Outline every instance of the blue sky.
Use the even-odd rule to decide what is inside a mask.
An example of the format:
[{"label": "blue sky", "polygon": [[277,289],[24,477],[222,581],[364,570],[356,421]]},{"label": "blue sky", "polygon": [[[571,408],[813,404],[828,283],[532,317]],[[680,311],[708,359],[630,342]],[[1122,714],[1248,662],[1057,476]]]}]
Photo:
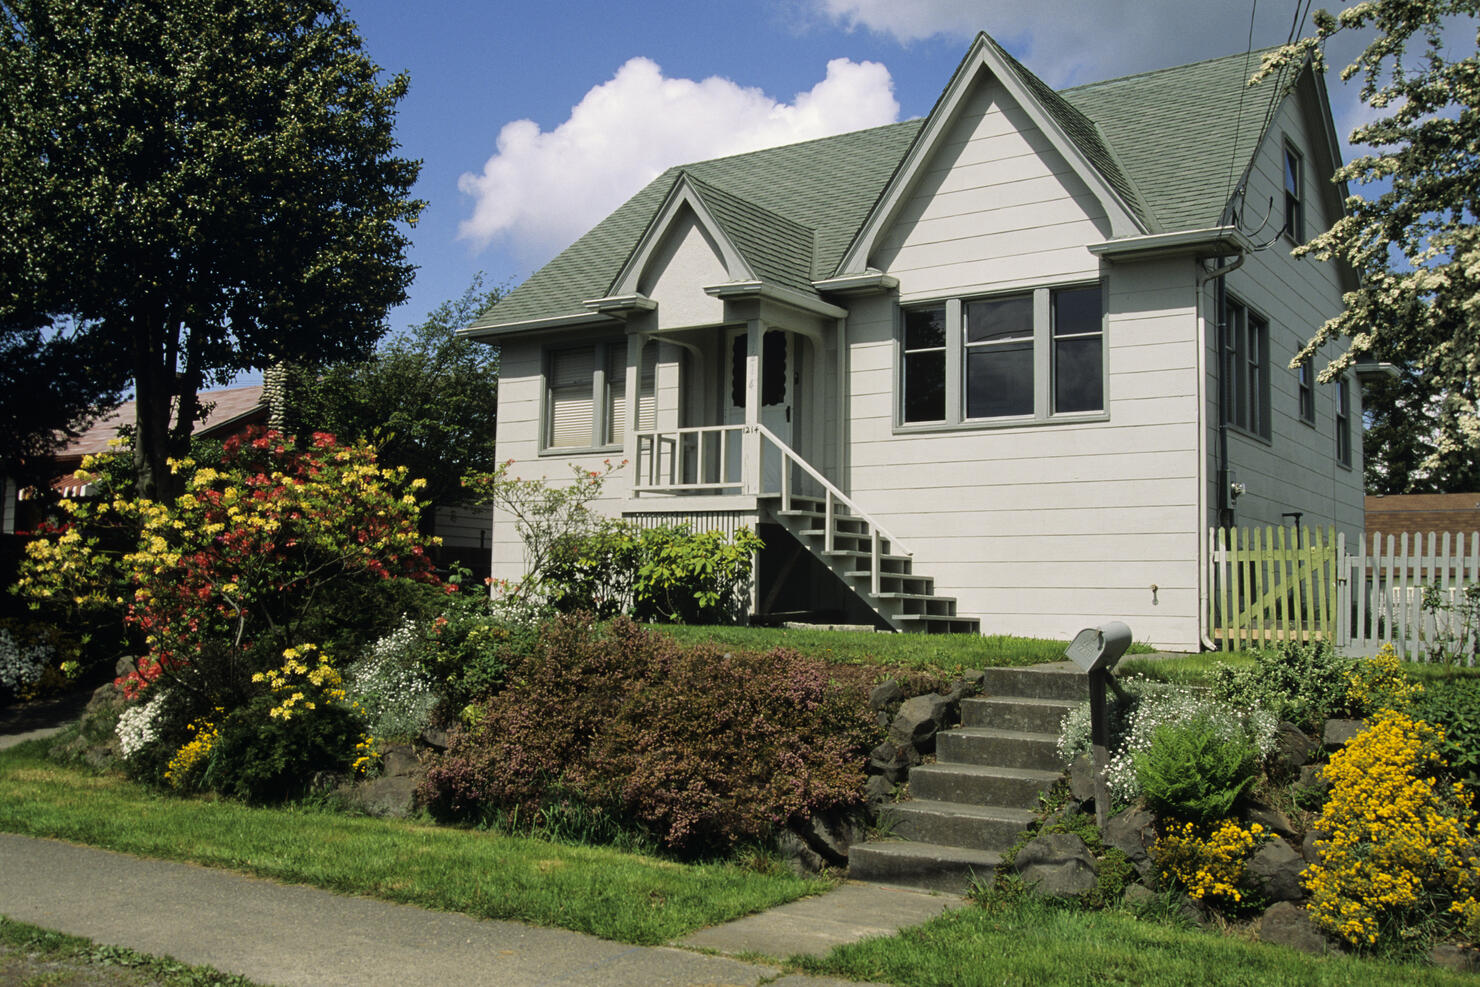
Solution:
[{"label": "blue sky", "polygon": [[[529,4],[386,0],[345,0],[372,58],[388,72],[408,72],[412,85],[397,114],[402,153],[424,162],[416,193],[429,204],[410,235],[418,271],[408,302],[389,315],[395,331],[419,322],[441,301],[460,295],[478,270],[492,283],[516,284],[667,166],[924,115],[929,111],[976,31],[985,29],[1048,83],[1060,87],[1242,51],[1250,35],[1253,0],[1210,2],[1203,0],[1015,0],[731,0],[725,3],[649,2],[638,5],[558,0]],[[1255,48],[1285,41],[1295,3],[1265,0],[1252,24]],[[1344,137],[1361,116],[1355,90],[1330,79],[1338,132]]]}]

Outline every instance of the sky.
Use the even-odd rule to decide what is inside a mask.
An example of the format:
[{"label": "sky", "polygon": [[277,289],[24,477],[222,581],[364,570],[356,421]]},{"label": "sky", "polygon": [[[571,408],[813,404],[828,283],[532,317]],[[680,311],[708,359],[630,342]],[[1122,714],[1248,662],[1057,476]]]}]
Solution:
[{"label": "sky", "polygon": [[[523,4],[388,0],[344,0],[372,59],[388,73],[407,72],[411,85],[396,118],[401,153],[423,162],[415,194],[428,204],[409,234],[418,271],[407,302],[389,313],[393,332],[420,323],[440,302],[460,296],[480,271],[490,285],[515,286],[667,167],[927,115],[978,30],[985,30],[1045,81],[1058,88],[1240,52],[1285,42],[1295,20],[1296,0],[741,0],[713,4],[662,0],[637,4],[556,0]],[[1337,132],[1343,138],[1365,117],[1354,84],[1342,84],[1333,71],[1327,75]],[[1348,41],[1331,52],[1338,69],[1358,47]]]}]

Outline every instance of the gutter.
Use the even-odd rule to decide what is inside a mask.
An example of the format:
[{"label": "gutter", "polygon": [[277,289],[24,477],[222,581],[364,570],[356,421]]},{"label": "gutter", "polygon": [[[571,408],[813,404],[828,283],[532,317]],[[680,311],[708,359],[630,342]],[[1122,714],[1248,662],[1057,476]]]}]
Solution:
[{"label": "gutter", "polygon": [[[1242,266],[1247,255],[1240,252],[1232,261],[1208,272],[1200,266],[1195,279],[1195,307],[1198,329],[1198,344],[1196,366],[1200,395],[1206,378],[1207,324],[1204,313],[1203,288],[1208,281],[1216,279],[1217,319],[1218,393],[1219,400],[1218,441],[1219,512],[1221,521],[1228,493],[1225,474],[1227,459],[1227,428],[1222,410],[1226,405],[1226,321],[1226,275]],[[1206,449],[1206,418],[1208,407],[1205,396],[1198,400],[1197,423],[1197,485],[1196,508],[1198,516],[1198,632],[1201,646],[1209,651],[1218,650],[1209,633],[1210,597],[1209,573],[1211,550],[1210,539],[1205,536],[1208,459]]]}]

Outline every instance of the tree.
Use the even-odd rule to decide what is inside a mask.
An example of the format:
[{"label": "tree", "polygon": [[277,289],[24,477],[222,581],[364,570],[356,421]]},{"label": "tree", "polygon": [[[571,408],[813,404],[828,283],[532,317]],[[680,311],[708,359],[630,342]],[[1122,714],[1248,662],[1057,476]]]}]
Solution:
[{"label": "tree", "polygon": [[38,327],[0,331],[0,477],[8,476],[25,484],[43,484],[52,478],[54,454],[92,420],[116,404],[123,375],[117,367],[111,373],[94,346],[65,334],[48,334]]},{"label": "tree", "polygon": [[1364,384],[1364,467],[1366,491],[1373,494],[1454,493],[1480,490],[1480,461],[1466,448],[1435,449],[1435,437],[1439,430],[1438,400],[1430,394],[1424,376],[1406,365],[1397,380],[1383,379]]},{"label": "tree", "polygon": [[75,326],[75,337],[126,367],[137,396],[135,462],[141,496],[156,497],[170,492],[169,457],[185,455],[202,385],[225,383],[238,371],[287,359],[341,359],[365,352],[383,334],[385,310],[403,300],[412,272],[400,223],[414,221],[423,203],[408,197],[420,163],[395,156],[394,108],[408,86],[404,74],[384,82],[338,0],[215,0],[154,4],[119,0],[0,0],[0,231],[0,337],[61,324]]},{"label": "tree", "polygon": [[485,289],[480,273],[459,299],[441,304],[405,336],[392,339],[368,360],[336,364],[318,373],[310,367],[290,369],[285,425],[302,437],[316,431],[330,432],[344,441],[371,440],[383,463],[406,468],[411,475],[427,481],[422,495],[431,503],[457,503],[465,498],[460,481],[465,474],[491,471],[496,467],[494,443],[499,365],[499,350],[454,334],[499,298],[502,288]]},{"label": "tree", "polygon": [[[1341,73],[1342,80],[1362,76],[1361,98],[1382,116],[1353,130],[1351,141],[1375,149],[1340,168],[1334,178],[1387,187],[1369,198],[1350,196],[1346,215],[1295,253],[1348,262],[1361,278],[1360,288],[1345,295],[1345,311],[1322,326],[1296,359],[1297,363],[1328,341],[1346,337],[1347,351],[1322,371],[1321,380],[1332,380],[1363,353],[1405,364],[1419,375],[1410,382],[1432,396],[1438,433],[1429,458],[1430,468],[1444,458],[1480,454],[1480,235],[1480,153],[1473,138],[1480,132],[1480,42],[1475,29],[1480,0],[1363,0],[1334,15],[1322,10],[1315,15],[1316,33],[1266,57],[1258,78],[1309,58],[1322,71],[1326,41],[1342,31],[1375,31],[1375,38]],[[1446,42],[1457,33],[1467,40],[1451,58]]]}]

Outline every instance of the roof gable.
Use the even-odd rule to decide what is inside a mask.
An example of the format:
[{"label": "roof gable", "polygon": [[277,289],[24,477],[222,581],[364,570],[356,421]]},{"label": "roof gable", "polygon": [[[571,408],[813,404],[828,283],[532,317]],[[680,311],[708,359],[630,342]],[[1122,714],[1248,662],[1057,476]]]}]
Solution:
[{"label": "roof gable", "polygon": [[1142,206],[1132,184],[1125,176],[1091,120],[1061,98],[984,33],[978,35],[893,175],[839,264],[837,275],[866,271],[869,257],[908,192],[947,134],[969,92],[985,72],[994,76],[1103,205],[1114,235],[1132,235],[1150,230],[1149,214]]}]

